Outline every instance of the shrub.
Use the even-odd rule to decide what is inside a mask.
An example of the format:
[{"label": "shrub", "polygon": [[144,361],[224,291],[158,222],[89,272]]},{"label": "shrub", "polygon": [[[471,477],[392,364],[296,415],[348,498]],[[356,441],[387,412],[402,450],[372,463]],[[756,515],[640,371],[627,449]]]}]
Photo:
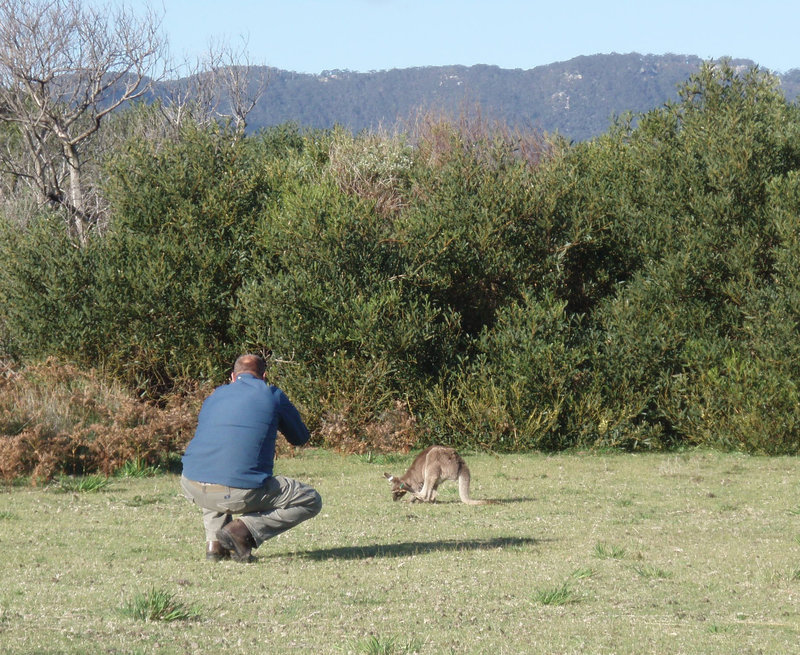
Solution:
[{"label": "shrub", "polygon": [[25,226],[0,220],[0,258],[4,262],[0,269],[0,302],[3,306],[3,317],[0,321],[0,333],[7,341],[6,354],[43,359],[50,355],[69,354],[81,349],[84,341],[91,332],[93,320],[91,294],[94,278],[94,263],[88,249],[76,248],[70,239],[62,219],[56,213],[41,213],[30,217]]},{"label": "shrub", "polygon": [[94,254],[97,267],[93,301],[97,319],[93,357],[102,358],[107,368],[142,389],[169,389],[176,379],[187,377],[214,378],[238,355],[236,335],[230,333],[230,317],[238,289],[252,269],[261,266],[252,238],[254,221],[265,204],[271,202],[273,187],[256,144],[219,133],[187,127],[180,141],[155,144],[137,141],[111,161],[108,191],[111,198],[114,218],[107,235],[98,243]]},{"label": "shrub", "polygon": [[331,182],[302,180],[284,190],[280,212],[263,212],[257,236],[266,260],[275,266],[256,271],[244,284],[238,296],[234,321],[249,350],[267,343],[276,355],[277,364],[271,372],[272,379],[304,403],[314,425],[318,424],[324,414],[341,417],[356,431],[393,406],[446,364],[458,344],[458,326],[449,309],[437,306],[407,281],[406,253],[393,235],[391,222],[376,212],[371,204],[344,192]]},{"label": "shrub", "polygon": [[584,351],[579,340],[579,323],[565,313],[566,303],[549,296],[538,299],[528,290],[520,300],[500,310],[493,326],[485,328],[475,345],[476,355],[440,382],[428,395],[429,412],[425,415],[434,441],[504,451],[565,448],[575,444],[567,442],[575,433],[570,415],[575,392],[581,384],[586,364]]},{"label": "shrub", "polygon": [[355,137],[339,128],[334,131],[331,139],[328,168],[340,189],[372,203],[376,212],[380,215],[388,217],[399,212],[405,205],[410,186],[411,170],[414,164],[413,152],[400,135],[392,136],[385,133],[365,134]]},{"label": "shrub", "polygon": [[[438,157],[432,170],[424,162],[407,160],[410,153],[401,141],[392,141],[380,150],[374,137],[348,138],[338,131],[331,135],[322,177],[310,175],[313,165],[303,166],[294,184],[284,186],[279,211],[262,212],[257,239],[264,249],[264,258],[275,265],[246,281],[240,293],[236,318],[250,348],[268,343],[286,364],[275,367],[272,376],[295,397],[306,399],[306,409],[326,439],[342,443],[344,425],[355,450],[385,448],[385,443],[372,443],[376,423],[402,401],[419,411],[428,390],[467,353],[483,326],[494,322],[496,310],[516,295],[518,282],[531,276],[530,255],[516,238],[531,226],[524,218],[531,206],[531,192],[522,182],[530,174],[526,164],[511,156],[511,145],[486,139],[466,147],[458,144],[461,137],[451,126],[449,136],[456,145]],[[392,211],[374,196],[380,189],[392,193]],[[377,166],[377,151],[386,156],[383,167]],[[470,179],[470,189],[458,189],[462,179]],[[515,256],[527,252],[525,262]]]},{"label": "shrub", "polygon": [[787,452],[797,448],[796,399],[797,370],[778,362],[793,362],[793,338],[777,326],[794,324],[797,314],[784,303],[795,275],[779,263],[797,225],[797,196],[782,179],[800,162],[798,113],[783,101],[772,77],[754,70],[742,76],[725,64],[707,67],[683,89],[683,103],[648,114],[630,138],[631,156],[647,174],[640,176],[643,191],[625,240],[634,246],[642,267],[592,314],[597,333],[593,394],[602,399],[614,420],[606,420],[599,408],[590,426],[603,444],[633,448],[700,444],[761,452]]}]

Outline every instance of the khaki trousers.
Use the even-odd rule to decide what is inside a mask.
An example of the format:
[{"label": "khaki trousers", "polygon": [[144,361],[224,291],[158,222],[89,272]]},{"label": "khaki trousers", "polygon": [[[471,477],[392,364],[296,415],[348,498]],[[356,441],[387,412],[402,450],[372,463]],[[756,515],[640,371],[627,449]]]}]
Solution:
[{"label": "khaki trousers", "polygon": [[279,476],[270,477],[262,488],[244,489],[193,481],[181,476],[181,484],[185,497],[193,502],[202,509],[206,540],[215,542],[217,531],[223,528],[231,519],[231,514],[238,514],[253,536],[257,547],[267,540],[317,515],[322,507],[321,497],[313,487],[290,478]]}]

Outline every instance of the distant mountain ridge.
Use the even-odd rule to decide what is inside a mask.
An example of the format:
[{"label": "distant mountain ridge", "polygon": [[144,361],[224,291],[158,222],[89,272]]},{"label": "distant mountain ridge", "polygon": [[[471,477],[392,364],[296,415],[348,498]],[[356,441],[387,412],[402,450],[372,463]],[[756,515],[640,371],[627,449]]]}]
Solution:
[{"label": "distant mountain ridge", "polygon": [[[248,117],[250,130],[290,122],[303,126],[325,128],[340,124],[356,132],[395,125],[411,118],[421,109],[441,111],[451,115],[478,107],[484,117],[524,129],[535,128],[550,133],[557,132],[575,141],[588,139],[607,131],[613,117],[629,111],[642,113],[676,99],[678,86],[699,69],[703,62],[699,57],[673,54],[660,55],[614,54],[584,56],[527,70],[502,68],[487,65],[422,67],[362,73],[334,70],[315,75],[269,69],[270,83],[264,96]],[[800,69],[794,69],[779,77],[787,99],[793,102],[800,93]],[[730,63],[743,69],[752,68],[754,61],[734,58]]]}]

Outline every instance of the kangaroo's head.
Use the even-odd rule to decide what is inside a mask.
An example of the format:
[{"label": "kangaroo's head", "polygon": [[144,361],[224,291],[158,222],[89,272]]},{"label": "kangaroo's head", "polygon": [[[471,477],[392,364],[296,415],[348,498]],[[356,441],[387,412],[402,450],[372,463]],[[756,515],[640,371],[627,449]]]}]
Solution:
[{"label": "kangaroo's head", "polygon": [[384,473],[384,476],[388,481],[391,487],[391,491],[393,500],[396,501],[406,494],[410,490],[401,479],[388,473]]}]

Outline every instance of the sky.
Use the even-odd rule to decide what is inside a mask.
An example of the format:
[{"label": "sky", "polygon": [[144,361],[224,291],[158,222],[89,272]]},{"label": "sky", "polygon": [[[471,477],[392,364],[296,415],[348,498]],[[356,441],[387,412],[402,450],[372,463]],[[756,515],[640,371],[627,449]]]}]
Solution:
[{"label": "sky", "polygon": [[800,66],[800,3],[796,0],[727,0],[723,1],[683,0],[338,0],[156,0],[150,4],[163,13],[163,31],[169,41],[172,57],[179,61],[195,61],[207,52],[210,44],[227,44],[232,50],[246,54],[246,63],[312,74],[335,69],[364,72],[424,66],[488,64],[510,69],[529,69],[584,55],[622,53],[695,55],[705,60],[727,57],[749,59],[772,72],[783,73]]}]

